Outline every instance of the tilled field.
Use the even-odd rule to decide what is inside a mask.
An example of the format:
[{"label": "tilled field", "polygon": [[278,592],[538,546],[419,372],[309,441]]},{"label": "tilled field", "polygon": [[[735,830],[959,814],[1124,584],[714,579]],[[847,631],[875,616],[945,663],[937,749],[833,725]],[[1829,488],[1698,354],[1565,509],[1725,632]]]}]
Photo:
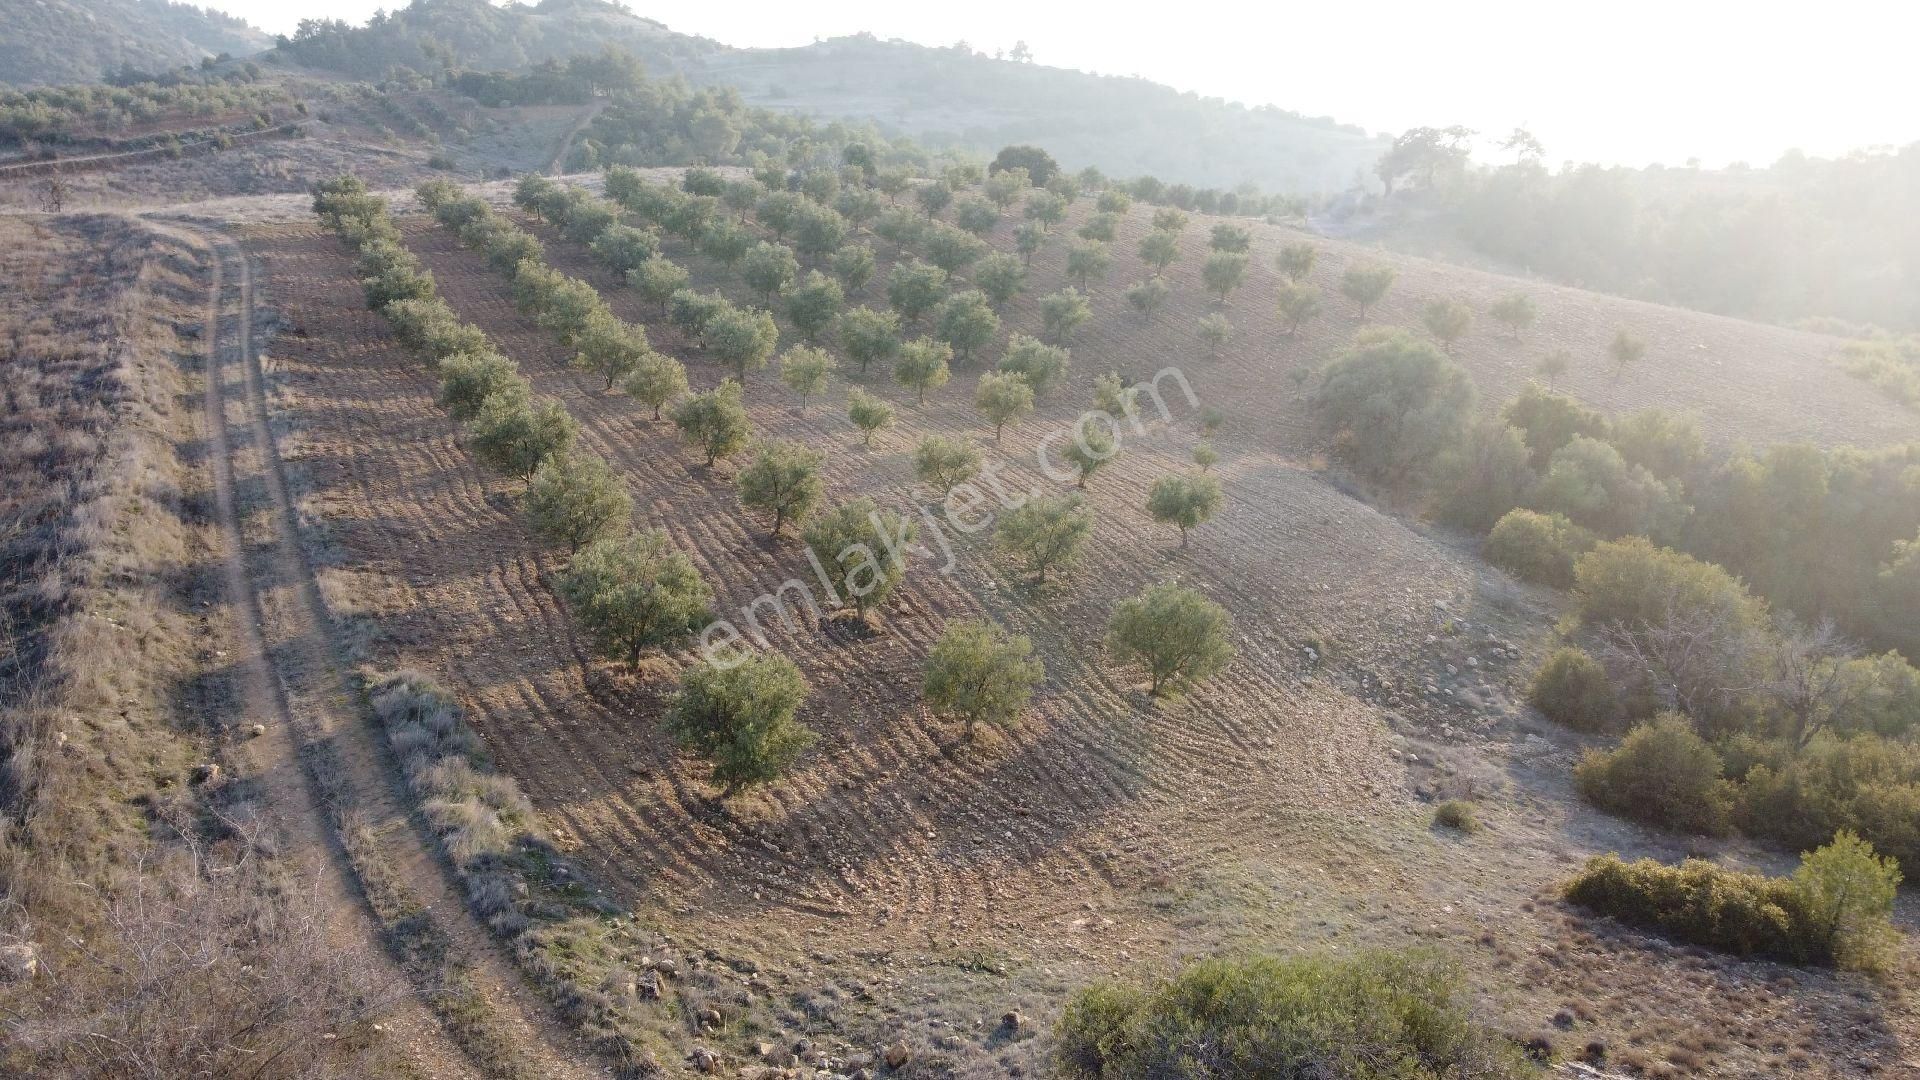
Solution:
[{"label": "tilled field", "polygon": [[[1598,941],[1545,893],[1591,850],[1648,850],[1646,839],[1575,805],[1564,781],[1571,736],[1529,737],[1513,700],[1551,625],[1556,601],[1489,572],[1465,548],[1343,494],[1318,474],[1298,379],[1352,330],[1353,316],[1331,290],[1348,251],[1322,253],[1329,316],[1290,340],[1267,308],[1277,233],[1259,236],[1250,281],[1229,309],[1237,335],[1220,359],[1204,358],[1194,333],[1206,220],[1190,228],[1171,310],[1149,325],[1123,305],[1145,210],[1136,207],[1114,248],[1118,265],[1075,346],[1072,379],[998,447],[970,403],[979,360],[921,407],[877,370],[866,382],[900,413],[868,450],[843,415],[844,380],[807,410],[767,372],[749,380],[755,432],[826,449],[829,504],[860,493],[903,511],[920,506],[908,458],[923,434],[961,433],[978,442],[1009,490],[1066,490],[1038,468],[1033,446],[1086,408],[1093,378],[1111,368],[1137,380],[1172,365],[1230,419],[1217,438],[1227,506],[1185,549],[1142,508],[1151,481],[1188,465],[1198,411],[1164,383],[1173,419],[1123,434],[1123,454],[1090,482],[1098,524],[1087,556],[1065,581],[1038,592],[999,569],[981,533],[917,559],[875,631],[761,615],[772,644],[797,662],[813,687],[802,717],[822,738],[790,777],[718,810],[701,767],[678,756],[657,725],[681,655],[633,674],[590,658],[545,583],[565,554],[540,551],[516,515],[516,486],[478,471],[434,402],[434,380],[364,308],[345,250],[317,229],[281,228],[252,235],[284,325],[274,347],[296,426],[281,449],[313,491],[306,510],[332,533],[336,558],[322,573],[334,609],[370,617],[381,652],[449,677],[493,753],[622,906],[685,950],[756,971],[801,997],[820,1028],[860,1036],[900,1031],[994,1072],[1028,1064],[1031,1042],[983,1035],[1010,1006],[1049,1016],[1062,991],[1094,975],[1236,944],[1282,947],[1433,938],[1488,973],[1489,1007],[1518,1028],[1547,1030],[1570,1053],[1591,1037],[1625,1047],[1675,999],[1610,997],[1604,984],[1683,987],[1690,1019],[1648,1043],[1650,1058],[1690,1053],[1734,1072],[1798,1052],[1818,1069],[1850,1074],[1863,1050],[1814,1021],[1827,1007],[1885,1009],[1858,981],[1820,976],[1763,1009],[1740,998],[1778,969],[1684,959]],[[643,526],[663,528],[699,564],[724,618],[808,570],[801,545],[740,508],[723,464],[709,471],[638,405],[567,366],[567,353],[513,309],[506,281],[444,230],[415,218],[404,229],[453,308],[487,333],[581,423],[581,442],[625,474]],[[1154,705],[1100,647],[1112,603],[1170,574],[1203,589],[1235,615],[1239,660],[1187,698]],[[968,744],[920,703],[920,664],[947,619],[984,613],[1033,638],[1049,678],[1020,725]],[[1598,357],[1625,303],[1541,289],[1542,323],[1518,346],[1481,327],[1461,350],[1490,398],[1511,393],[1549,338],[1594,354],[1569,381],[1602,405],[1726,400],[1726,383],[1661,369],[1661,335],[1641,371],[1614,383]],[[1793,335],[1766,363],[1808,386],[1796,403],[1762,385],[1706,427],[1724,439],[1788,406],[1808,437],[1838,437],[1841,415],[1872,415],[1870,393],[1827,367],[1816,337]],[[723,376],[571,244],[533,225],[556,267],[593,282],[623,318],[647,322],[656,347],[686,360],[696,389]],[[1467,789],[1489,801],[1490,832],[1459,842],[1429,833],[1422,799]],[[1026,293],[1003,315],[1007,329],[1038,331],[1037,297],[1061,286],[1062,243],[1037,256]],[[1429,269],[1410,265],[1377,321],[1413,323]],[[729,273],[673,248],[700,285],[747,299]],[[1691,332],[1725,323],[1729,343],[1782,332],[1678,314]],[[1479,307],[1511,283],[1447,271]],[[1722,1016],[1737,1001],[1750,1031],[1728,1036]],[[1900,1050],[1892,1034],[1868,1056],[1891,1066]],[[1592,950],[1606,951],[1611,971],[1598,986]],[[1548,1025],[1578,995],[1566,1032]]]}]

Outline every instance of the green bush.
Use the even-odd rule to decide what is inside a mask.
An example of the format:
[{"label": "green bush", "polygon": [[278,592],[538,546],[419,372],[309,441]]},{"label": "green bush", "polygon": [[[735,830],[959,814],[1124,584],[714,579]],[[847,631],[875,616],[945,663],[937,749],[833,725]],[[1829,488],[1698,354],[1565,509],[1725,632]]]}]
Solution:
[{"label": "green bush", "polygon": [[1720,836],[1728,831],[1735,792],[1723,775],[1723,759],[1680,715],[1665,714],[1634,728],[1614,751],[1589,750],[1575,770],[1575,783],[1583,797],[1601,809],[1646,824],[1688,832]]},{"label": "green bush", "polygon": [[1743,830],[1797,848],[1811,847],[1842,829],[1857,833],[1909,869],[1920,867],[1920,745],[1869,735],[1841,738],[1822,733],[1796,754],[1784,741],[1741,740],[1728,757],[1749,759],[1733,769],[1741,778],[1737,819]]},{"label": "green bush", "polygon": [[1560,515],[1515,508],[1502,516],[1494,525],[1483,545],[1483,552],[1488,561],[1507,570],[1523,580],[1567,589],[1574,584],[1576,559],[1597,545],[1598,537]]},{"label": "green bush", "polygon": [[1728,870],[1702,860],[1689,860],[1676,867],[1645,858],[1629,864],[1613,854],[1596,857],[1565,887],[1564,895],[1572,903],[1675,938],[1739,956],[1764,956],[1789,962],[1873,970],[1887,961],[1895,934],[1889,918],[1900,876],[1890,859],[1877,857],[1868,843],[1843,831],[1828,845],[1806,855],[1792,878],[1774,878]]},{"label": "green bush", "polygon": [[1565,646],[1553,653],[1538,670],[1529,689],[1528,702],[1554,722],[1584,732],[1604,731],[1613,727],[1619,716],[1619,703],[1608,676],[1602,667],[1582,650]]},{"label": "green bush", "polygon": [[1461,800],[1446,800],[1436,808],[1433,818],[1435,825],[1470,834],[1479,831],[1482,827],[1474,807],[1471,803]]},{"label": "green bush", "polygon": [[1534,1075],[1511,1044],[1475,1024],[1462,997],[1460,972],[1430,954],[1379,951],[1348,957],[1268,957],[1212,959],[1193,964],[1172,978],[1145,987],[1106,982],[1083,989],[1069,1001],[1056,1030],[1055,1064],[1061,1076],[1073,1078],[1216,1077],[1322,1077],[1334,1080],[1498,1080]]},{"label": "green bush", "polygon": [[1341,456],[1362,474],[1385,483],[1402,483],[1429,469],[1440,454],[1457,443],[1471,415],[1476,393],[1469,374],[1429,342],[1418,340],[1401,330],[1375,328],[1361,331],[1350,348],[1327,365],[1312,402],[1324,432],[1333,439]]},{"label": "green bush", "polygon": [[1630,627],[1662,622],[1675,610],[1711,615],[1731,625],[1759,625],[1764,622],[1766,605],[1750,596],[1742,582],[1720,567],[1656,545],[1639,536],[1601,543],[1577,560],[1575,567],[1575,600],[1582,619],[1592,626],[1619,623]]}]

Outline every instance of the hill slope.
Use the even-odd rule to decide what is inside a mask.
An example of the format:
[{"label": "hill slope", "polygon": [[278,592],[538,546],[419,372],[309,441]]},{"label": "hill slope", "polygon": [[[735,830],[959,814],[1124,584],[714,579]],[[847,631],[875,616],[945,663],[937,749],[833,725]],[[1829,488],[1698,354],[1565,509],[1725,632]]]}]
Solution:
[{"label": "hill slope", "polygon": [[299,63],[375,78],[396,64],[427,72],[453,66],[506,70],[613,46],[632,52],[655,74],[676,73],[697,84],[733,86],[749,104],[836,118],[872,119],[886,130],[988,157],[1009,142],[1038,142],[1071,169],[1094,165],[1114,176],[1154,175],[1169,182],[1230,189],[1250,182],[1268,191],[1307,193],[1342,190],[1377,158],[1387,144],[1358,128],[1270,107],[1254,108],[1188,94],[1143,79],[1110,77],[859,35],[792,49],[738,49],[678,32],[599,0],[546,0],[538,5],[497,8],[481,0],[420,0],[360,28],[337,22],[308,23],[282,51]]},{"label": "hill slope", "polygon": [[260,52],[272,46],[272,38],[237,19],[212,10],[160,0],[26,0],[0,6],[0,83],[24,86],[98,81],[127,66],[142,72],[159,72],[225,53],[239,57]]}]

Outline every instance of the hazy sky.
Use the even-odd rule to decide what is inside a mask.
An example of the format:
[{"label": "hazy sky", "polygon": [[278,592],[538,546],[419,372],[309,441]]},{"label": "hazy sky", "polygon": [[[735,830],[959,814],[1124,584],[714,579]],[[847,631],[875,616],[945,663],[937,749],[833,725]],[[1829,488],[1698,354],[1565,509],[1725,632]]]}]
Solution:
[{"label": "hazy sky", "polygon": [[[834,0],[818,4],[748,0],[665,0],[632,8],[673,28],[739,46],[786,46],[861,31],[941,46],[963,39],[988,54],[1024,39],[1040,63],[1148,78],[1200,94],[1283,107],[1393,133],[1415,125],[1464,124],[1492,136],[1526,124],[1545,143],[1550,163],[1573,159],[1635,164],[1745,161],[1767,164],[1792,146],[1820,155],[1920,140],[1920,118],[1911,57],[1920,33],[1920,6],[1909,0],[1833,0],[1817,4],[1677,0],[1600,3],[1398,0],[1336,5],[1191,3],[1182,5],[1044,4],[989,0],[937,5],[918,0]],[[328,15],[362,22],[380,4],[374,0],[212,0],[267,30],[286,33],[301,16]]]}]

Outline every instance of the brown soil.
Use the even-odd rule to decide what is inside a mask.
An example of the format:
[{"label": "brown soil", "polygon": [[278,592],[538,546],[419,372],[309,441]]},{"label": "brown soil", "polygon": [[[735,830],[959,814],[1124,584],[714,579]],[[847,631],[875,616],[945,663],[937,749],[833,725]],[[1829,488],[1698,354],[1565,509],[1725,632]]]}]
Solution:
[{"label": "brown soil", "polygon": [[[1073,379],[998,448],[970,405],[976,367],[920,406],[876,372],[867,385],[895,403],[900,423],[866,450],[842,414],[840,387],[806,411],[766,372],[749,380],[755,430],[827,449],[829,500],[866,493],[903,510],[915,506],[908,455],[918,437],[937,430],[973,438],[1014,488],[1061,489],[1034,467],[1034,441],[1071,423],[1105,369],[1140,378],[1174,364],[1229,418],[1217,445],[1227,508],[1184,549],[1140,509],[1153,478],[1188,465],[1195,411],[1173,397],[1174,421],[1123,435],[1123,456],[1091,482],[1097,540],[1067,582],[1040,594],[1000,572],[980,539],[962,540],[951,576],[921,558],[872,633],[810,625],[768,633],[814,688],[802,716],[822,737],[791,777],[718,810],[701,767],[677,754],[658,727],[672,664],[632,676],[589,657],[545,583],[564,555],[538,549],[513,510],[518,486],[479,471],[434,403],[434,381],[365,310],[344,249],[309,226],[250,233],[284,322],[274,359],[285,372],[295,430],[281,444],[311,480],[304,511],[327,525],[340,556],[330,571],[378,626],[380,651],[450,678],[493,754],[614,896],[667,945],[766,1008],[767,1023],[866,1040],[902,1035],[985,1075],[1032,1066],[1036,1042],[992,1034],[1008,1007],[1049,1019],[1066,991],[1090,978],[1234,946],[1288,949],[1428,940],[1467,961],[1498,1021],[1530,1036],[1565,1006],[1574,1016],[1552,1039],[1569,1053],[1595,1038],[1658,1069],[1849,1076],[1899,1067],[1913,1051],[1912,1018],[1898,991],[1868,979],[1725,961],[1605,930],[1548,898],[1553,884],[1594,851],[1675,854],[1671,844],[1586,810],[1565,780],[1578,738],[1539,724],[1518,705],[1521,684],[1549,640],[1559,601],[1487,569],[1465,544],[1346,495],[1321,474],[1298,379],[1351,333],[1355,319],[1331,288],[1353,248],[1322,244],[1330,316],[1290,340],[1267,309],[1280,230],[1260,229],[1251,281],[1228,309],[1237,337],[1219,360],[1204,358],[1194,331],[1206,219],[1191,228],[1172,310],[1148,326],[1123,305],[1147,211],[1135,209],[1115,250],[1118,266],[1077,343]],[[1699,407],[1711,435],[1885,442],[1911,420],[1824,362],[1825,338],[1533,286],[1544,317],[1519,345],[1482,327],[1459,350],[1492,402],[1512,393],[1550,342],[1589,358],[1568,387],[1600,405]],[[581,423],[581,441],[626,475],[643,525],[667,530],[715,588],[723,616],[807,569],[799,546],[738,507],[725,464],[708,471],[640,408],[566,366],[567,354],[513,309],[506,282],[444,231],[416,219],[404,228],[455,310],[478,323]],[[1156,704],[1102,655],[1101,636],[1113,602],[1168,574],[1203,588],[1236,616],[1239,661],[1184,700]],[[1034,640],[1050,678],[1019,726],[968,746],[919,702],[919,666],[947,618],[988,613]],[[707,387],[723,375],[568,243],[542,228],[551,262],[590,281]],[[1396,258],[1403,276],[1375,321],[1416,324],[1418,303],[1445,290],[1482,306],[1514,282]],[[1429,829],[1430,799],[1464,793],[1484,800],[1490,830],[1462,841]],[[1010,329],[1037,330],[1036,298],[1060,286],[1063,243],[1052,242],[1005,320]],[[1655,343],[1638,371],[1614,381],[1599,357],[1621,323]],[[746,299],[726,272],[674,250],[701,281]],[[695,1033],[663,1014],[661,1026],[685,1045]],[[732,1050],[751,1045],[751,1028],[720,1034]]]}]

